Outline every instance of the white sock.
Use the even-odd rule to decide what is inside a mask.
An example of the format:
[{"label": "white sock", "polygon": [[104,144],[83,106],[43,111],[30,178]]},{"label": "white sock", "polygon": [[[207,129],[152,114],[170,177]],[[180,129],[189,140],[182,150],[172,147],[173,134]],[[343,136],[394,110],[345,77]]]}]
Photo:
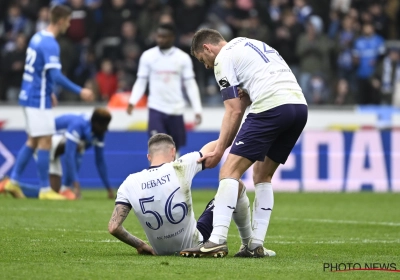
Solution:
[{"label": "white sock", "polygon": [[46,187],[42,187],[40,188],[40,192],[47,192],[52,190],[50,186]]},{"label": "white sock", "polygon": [[221,244],[225,242],[227,238],[230,222],[231,222],[232,214],[235,209],[237,203],[239,183],[237,179],[222,179],[219,184],[219,188],[215,197],[213,215],[213,230],[209,240],[214,243]]},{"label": "white sock", "polygon": [[268,227],[270,218],[274,203],[274,199],[272,187],[272,183],[260,183],[255,186],[255,199],[253,205],[253,216],[252,225],[253,229],[252,236],[249,247],[250,250],[252,250],[259,246],[263,246],[264,241]]},{"label": "white sock", "polygon": [[232,217],[236,224],[243,244],[247,245],[248,244],[252,234],[251,220],[250,207],[249,199],[246,192],[246,189],[244,189],[239,198],[237,202],[236,208],[234,212]]},{"label": "white sock", "polygon": [[60,193],[65,191],[69,189],[69,188],[63,185],[60,187],[59,193],[60,191]]}]

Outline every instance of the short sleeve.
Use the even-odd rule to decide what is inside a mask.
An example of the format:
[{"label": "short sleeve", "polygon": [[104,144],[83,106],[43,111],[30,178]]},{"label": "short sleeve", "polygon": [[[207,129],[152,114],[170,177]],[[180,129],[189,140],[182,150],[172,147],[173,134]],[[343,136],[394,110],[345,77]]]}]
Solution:
[{"label": "short sleeve", "polygon": [[141,57],[139,61],[139,65],[137,75],[138,78],[143,78],[147,79],[149,77],[150,73],[150,64],[148,60],[149,58],[148,53],[144,53]]},{"label": "short sleeve", "polygon": [[131,208],[132,208],[132,206],[130,202],[129,203],[128,195],[126,191],[126,187],[128,183],[128,177],[121,185],[118,190],[117,193],[115,201],[116,206],[118,204],[120,204],[125,205]]},{"label": "short sleeve", "polygon": [[44,67],[46,70],[52,68],[61,69],[60,56],[60,50],[58,45],[55,41],[51,43],[47,44],[46,45],[43,50],[44,63],[45,63]]},{"label": "short sleeve", "polygon": [[191,79],[195,77],[195,74],[193,70],[193,66],[191,58],[186,54],[184,54],[183,59],[182,76],[184,80]]},{"label": "short sleeve", "polygon": [[236,72],[231,57],[225,55],[221,57],[217,57],[214,64],[214,71],[215,77],[220,87],[220,91],[231,86],[238,86],[239,84],[238,80],[237,79]]},{"label": "short sleeve", "polygon": [[173,163],[174,168],[178,170],[183,170],[179,172],[183,171],[186,179],[191,180],[196,174],[205,169],[204,164],[205,163],[200,163],[196,162],[203,156],[200,152],[193,152],[184,155],[178,159]]}]

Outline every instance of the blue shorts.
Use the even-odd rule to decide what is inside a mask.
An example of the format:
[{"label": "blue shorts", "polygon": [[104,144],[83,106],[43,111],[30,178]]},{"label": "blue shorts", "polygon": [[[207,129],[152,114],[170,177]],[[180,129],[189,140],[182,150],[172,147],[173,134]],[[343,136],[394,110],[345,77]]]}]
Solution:
[{"label": "blue shorts", "polygon": [[214,203],[214,199],[212,199],[207,205],[204,211],[197,221],[197,228],[200,233],[201,233],[203,237],[203,241],[207,241],[210,237],[213,229],[213,215]]},{"label": "blue shorts", "polygon": [[169,115],[156,110],[149,108],[149,118],[148,133],[150,137],[157,133],[164,133],[170,135],[173,139],[175,143],[177,150],[186,144],[186,132],[184,122],[183,115]]},{"label": "blue shorts", "polygon": [[308,109],[307,105],[299,104],[285,104],[257,114],[249,113],[238,134],[231,148],[230,153],[246,158],[253,162],[258,161],[264,161],[266,156],[278,163],[284,164],[297,141],[307,121],[308,113]]}]

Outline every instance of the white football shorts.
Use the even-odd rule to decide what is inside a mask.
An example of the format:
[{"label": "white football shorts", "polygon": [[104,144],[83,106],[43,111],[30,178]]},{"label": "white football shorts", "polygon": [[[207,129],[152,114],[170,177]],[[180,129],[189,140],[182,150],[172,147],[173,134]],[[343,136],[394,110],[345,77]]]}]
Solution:
[{"label": "white football shorts", "polygon": [[26,130],[29,136],[34,137],[53,135],[55,132],[55,121],[53,113],[51,109],[45,109],[43,110],[38,108],[28,107],[24,107],[24,112],[26,123]]},{"label": "white football shorts", "polygon": [[56,157],[56,151],[58,146],[65,136],[61,134],[56,134],[52,136],[52,144],[50,152],[50,153],[49,174],[54,175],[62,176],[62,166],[60,156]]}]

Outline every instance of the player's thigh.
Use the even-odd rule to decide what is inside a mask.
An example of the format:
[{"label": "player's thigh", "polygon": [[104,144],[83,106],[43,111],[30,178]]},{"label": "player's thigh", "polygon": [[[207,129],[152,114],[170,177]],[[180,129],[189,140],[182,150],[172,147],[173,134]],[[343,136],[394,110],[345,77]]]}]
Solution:
[{"label": "player's thigh", "polygon": [[[53,113],[51,109],[43,109],[28,107],[24,107],[24,112],[26,123],[26,129],[29,136],[33,138],[40,138],[53,135],[55,132],[55,122]],[[49,141],[51,140],[46,140]]]},{"label": "player's thigh", "polygon": [[287,104],[286,108],[287,108],[291,115],[292,115],[293,119],[289,126],[285,130],[281,132],[271,146],[266,155],[269,158],[277,163],[284,164],[286,161],[302,132],[304,128],[307,121],[308,115],[308,106],[301,104]]},{"label": "player's thigh", "polygon": [[223,164],[220,171],[219,178],[220,180],[226,178],[231,178],[239,180],[244,173],[253,163],[254,162],[244,157],[233,154],[229,154],[226,160]]},{"label": "player's thigh", "polygon": [[266,156],[263,162],[259,161],[255,162],[253,166],[253,180],[255,185],[259,183],[267,182],[271,182],[271,180],[275,172],[279,165],[280,164],[276,162]]},{"label": "player's thigh", "polygon": [[186,132],[183,115],[172,115],[174,116],[169,116],[166,126],[167,126],[167,134],[169,134],[173,139],[175,143],[177,149],[178,149],[186,144]]},{"label": "player's thigh", "polygon": [[244,157],[253,162],[258,161],[264,161],[265,156],[269,150],[271,146],[276,140],[280,133],[286,129],[288,116],[281,112],[283,109],[277,107],[257,114],[251,113],[248,114],[237,135],[229,153]]},{"label": "player's thigh", "polygon": [[165,114],[156,110],[150,108],[149,111],[148,131],[149,137],[150,137],[158,133],[167,133],[167,128],[165,124],[168,116]]}]

